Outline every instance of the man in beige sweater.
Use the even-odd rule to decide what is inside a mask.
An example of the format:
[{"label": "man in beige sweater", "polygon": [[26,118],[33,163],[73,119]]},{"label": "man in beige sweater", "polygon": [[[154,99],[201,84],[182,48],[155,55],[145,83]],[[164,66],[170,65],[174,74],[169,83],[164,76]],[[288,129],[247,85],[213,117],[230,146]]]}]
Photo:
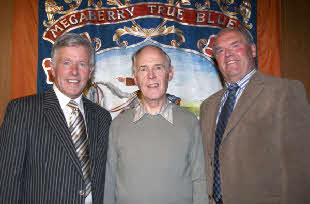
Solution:
[{"label": "man in beige sweater", "polygon": [[199,123],[195,115],[187,110],[175,104],[168,101],[166,91],[168,86],[168,82],[173,78],[174,70],[171,64],[169,56],[158,46],[148,45],[139,49],[133,56],[133,74],[135,82],[141,91],[141,102],[134,108],[126,111],[115,118],[112,123],[110,130],[107,165],[106,171],[105,200],[105,204],[208,204],[208,200],[206,188],[205,167],[205,163]]}]

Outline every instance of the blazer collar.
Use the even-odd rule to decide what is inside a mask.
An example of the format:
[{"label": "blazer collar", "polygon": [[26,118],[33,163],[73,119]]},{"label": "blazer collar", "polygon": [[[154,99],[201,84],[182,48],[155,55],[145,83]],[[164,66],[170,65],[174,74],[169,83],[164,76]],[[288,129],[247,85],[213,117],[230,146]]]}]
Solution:
[{"label": "blazer collar", "polygon": [[257,71],[250,80],[247,86],[240,97],[236,106],[230,117],[229,121],[226,128],[223,136],[222,141],[223,142],[229,134],[229,133],[238,123],[245,114],[255,102],[256,96],[257,98],[264,88],[263,74],[261,72]]},{"label": "blazer collar", "polygon": [[[61,108],[56,95],[53,89],[51,88],[44,93],[44,101],[43,106],[45,117],[46,117],[54,132],[54,134],[60,142],[74,165],[80,173],[81,176],[83,177],[78,157],[76,156],[75,149],[72,142],[71,138],[71,134],[67,125],[65,117],[63,112]],[[96,110],[89,100],[83,98],[84,108],[85,115],[89,140],[89,151],[91,162],[93,167],[94,158],[96,147],[95,135],[97,135],[98,124],[96,116]]]}]

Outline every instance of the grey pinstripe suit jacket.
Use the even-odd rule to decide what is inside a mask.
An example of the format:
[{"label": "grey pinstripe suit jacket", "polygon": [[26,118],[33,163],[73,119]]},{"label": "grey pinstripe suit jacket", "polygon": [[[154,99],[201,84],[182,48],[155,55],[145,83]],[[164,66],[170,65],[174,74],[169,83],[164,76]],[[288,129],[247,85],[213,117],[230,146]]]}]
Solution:
[{"label": "grey pinstripe suit jacket", "polygon": [[[66,123],[65,118],[53,89],[47,90],[47,92],[14,100],[9,103],[6,112],[0,131],[0,203],[5,204],[21,203],[30,204],[80,204],[84,203],[83,188],[83,180],[82,173],[79,166],[79,162],[72,144],[69,131]],[[92,194],[93,198],[93,204],[103,203],[105,176],[105,168],[108,138],[108,132],[111,121],[111,116],[107,111],[88,100],[83,98],[89,141],[89,147],[92,170],[91,176],[93,188]]]}]

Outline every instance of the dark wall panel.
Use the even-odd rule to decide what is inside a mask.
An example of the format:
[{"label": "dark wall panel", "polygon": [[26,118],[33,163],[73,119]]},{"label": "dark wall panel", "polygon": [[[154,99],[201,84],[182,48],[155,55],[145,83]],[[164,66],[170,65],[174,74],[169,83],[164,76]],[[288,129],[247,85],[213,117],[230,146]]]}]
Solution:
[{"label": "dark wall panel", "polygon": [[282,9],[281,7],[282,15],[282,35],[281,62],[282,68],[281,68],[283,77],[301,80],[304,84],[307,91],[307,95],[310,102],[310,19],[310,13],[309,9],[310,5],[310,1],[304,0],[297,0],[293,1],[289,0],[282,0]]}]

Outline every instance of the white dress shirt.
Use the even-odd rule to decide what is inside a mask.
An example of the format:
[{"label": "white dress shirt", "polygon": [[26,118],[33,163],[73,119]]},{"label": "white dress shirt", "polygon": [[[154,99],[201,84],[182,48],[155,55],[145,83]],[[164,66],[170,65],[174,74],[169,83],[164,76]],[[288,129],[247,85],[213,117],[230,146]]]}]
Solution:
[{"label": "white dress shirt", "polygon": [[[83,116],[86,128],[86,133],[87,131],[87,127],[85,117],[84,109],[82,99],[82,94],[77,98],[76,99],[72,99],[65,95],[57,88],[55,84],[54,84],[53,88],[55,93],[57,97],[62,110],[63,110],[67,124],[68,128],[69,127],[70,119],[72,113],[72,109],[66,105],[71,101],[69,100],[74,100],[78,105],[79,109],[81,112]],[[85,204],[92,204],[92,195],[91,193],[86,197],[85,202]]]}]

